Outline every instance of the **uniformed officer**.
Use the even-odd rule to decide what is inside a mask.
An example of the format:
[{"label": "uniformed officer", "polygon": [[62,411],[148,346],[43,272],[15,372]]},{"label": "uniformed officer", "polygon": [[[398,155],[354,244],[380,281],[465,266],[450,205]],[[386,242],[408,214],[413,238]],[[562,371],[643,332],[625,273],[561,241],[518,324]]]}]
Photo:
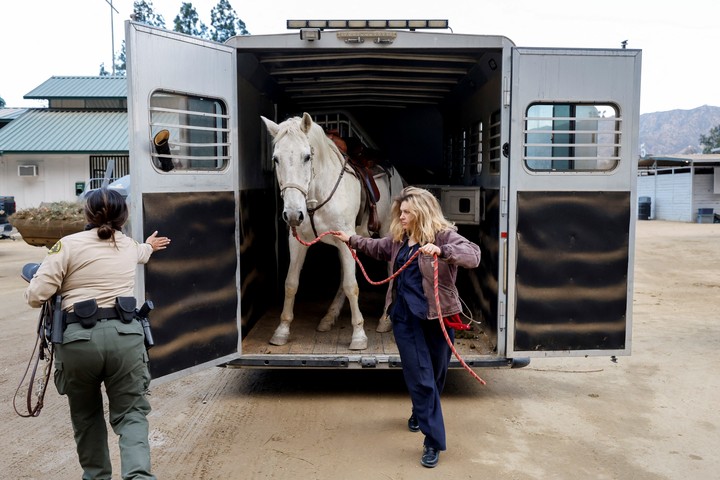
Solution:
[{"label": "uniformed officer", "polygon": [[157,230],[142,245],[120,232],[128,217],[128,209],[123,197],[115,190],[103,188],[88,193],[84,210],[88,225],[85,231],[64,237],[52,247],[25,291],[25,299],[31,307],[39,307],[52,296],[60,293],[66,318],[62,344],[56,345],[55,368],[55,383],[59,393],[68,397],[79,461],[83,469],[83,480],[103,480],[112,478],[112,473],[101,389],[103,383],[109,402],[109,420],[113,430],[119,437],[122,479],[156,479],[151,470],[147,415],[151,408],[145,396],[150,380],[142,326],[139,322],[127,318],[123,321],[116,305],[117,297],[133,297],[136,266],[147,262],[154,251],[166,249],[171,239],[157,236]]}]

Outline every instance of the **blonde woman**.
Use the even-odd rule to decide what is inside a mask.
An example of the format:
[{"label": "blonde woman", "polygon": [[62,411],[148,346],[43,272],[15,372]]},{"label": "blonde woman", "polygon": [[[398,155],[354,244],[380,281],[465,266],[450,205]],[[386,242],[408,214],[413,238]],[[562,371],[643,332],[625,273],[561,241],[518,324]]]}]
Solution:
[{"label": "blonde woman", "polygon": [[[439,297],[443,316],[447,317],[461,312],[462,307],[455,284],[458,267],[475,268],[479,265],[481,253],[479,246],[457,233],[456,227],[443,216],[439,202],[429,191],[415,187],[406,187],[394,202],[392,208],[392,220],[389,236],[377,239],[342,233],[334,235],[356,249],[375,259],[389,261],[394,272],[401,268],[418,249],[421,254],[390,283],[386,300],[386,308],[392,320],[394,336],[401,358],[404,377],[412,402],[412,413],[408,421],[408,428],[413,432],[422,431],[425,436],[421,464],[430,469],[438,464],[440,451],[446,450],[446,438],[440,398],[445,382],[451,351],[439,324],[435,298],[433,260],[435,254],[438,258]],[[448,335],[454,342],[454,332],[449,328]]]}]

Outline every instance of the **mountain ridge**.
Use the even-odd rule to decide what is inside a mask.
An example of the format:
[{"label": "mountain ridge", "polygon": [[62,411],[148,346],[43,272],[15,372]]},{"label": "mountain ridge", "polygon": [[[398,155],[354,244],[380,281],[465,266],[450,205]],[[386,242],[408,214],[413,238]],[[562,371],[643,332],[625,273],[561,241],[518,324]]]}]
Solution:
[{"label": "mountain ridge", "polygon": [[705,105],[692,109],[686,110],[678,109],[666,111],[641,114],[639,125],[639,140],[640,150],[647,155],[664,155],[702,153],[703,148],[699,140],[701,135],[708,135],[711,129],[720,124],[720,107]]}]

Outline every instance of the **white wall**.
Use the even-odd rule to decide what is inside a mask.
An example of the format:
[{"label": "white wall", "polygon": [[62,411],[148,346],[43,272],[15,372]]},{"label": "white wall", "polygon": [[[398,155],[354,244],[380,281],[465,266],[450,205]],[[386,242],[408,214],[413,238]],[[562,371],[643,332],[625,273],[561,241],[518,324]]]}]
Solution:
[{"label": "white wall", "polygon": [[638,197],[651,197],[651,219],[688,222],[697,222],[698,208],[713,208],[715,213],[720,213],[720,194],[714,193],[715,174],[707,174],[673,173],[675,174],[638,176]]},{"label": "white wall", "polygon": [[688,173],[675,173],[660,175],[638,176],[638,197],[646,196],[651,198],[651,219],[671,221],[694,222],[695,218],[692,212],[691,185],[692,175]]},{"label": "white wall", "polygon": [[[0,196],[15,196],[16,209],[20,209],[39,206],[41,202],[70,201],[76,200],[75,189],[75,182],[83,181],[87,182],[89,174],[89,155],[85,154],[71,155],[29,154],[5,154],[0,157]],[[38,165],[38,175],[34,177],[18,177],[18,165],[34,165]]]},{"label": "white wall", "polygon": [[697,210],[700,208],[713,208],[715,213],[720,213],[720,194],[715,193],[714,190],[715,176],[719,174],[718,169],[715,169],[715,173],[695,175],[693,182],[693,215],[697,216]]}]

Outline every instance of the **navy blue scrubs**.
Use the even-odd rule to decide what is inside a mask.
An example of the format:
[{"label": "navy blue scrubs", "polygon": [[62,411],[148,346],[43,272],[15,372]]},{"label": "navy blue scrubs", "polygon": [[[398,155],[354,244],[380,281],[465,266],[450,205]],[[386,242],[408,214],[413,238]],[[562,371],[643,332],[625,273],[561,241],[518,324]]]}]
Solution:
[{"label": "navy blue scrubs", "polygon": [[[427,319],[428,304],[422,288],[422,278],[417,258],[395,279],[396,299],[392,307],[391,315],[394,335],[401,359],[404,378],[412,400],[413,412],[416,416],[421,430],[425,436],[424,445],[441,450],[446,450],[446,438],[440,398],[445,383],[451,352],[437,319],[431,320]],[[398,253],[394,267],[394,271],[398,270],[419,247],[418,243],[409,248],[406,241]],[[447,333],[454,343],[454,332],[451,328]]]}]

